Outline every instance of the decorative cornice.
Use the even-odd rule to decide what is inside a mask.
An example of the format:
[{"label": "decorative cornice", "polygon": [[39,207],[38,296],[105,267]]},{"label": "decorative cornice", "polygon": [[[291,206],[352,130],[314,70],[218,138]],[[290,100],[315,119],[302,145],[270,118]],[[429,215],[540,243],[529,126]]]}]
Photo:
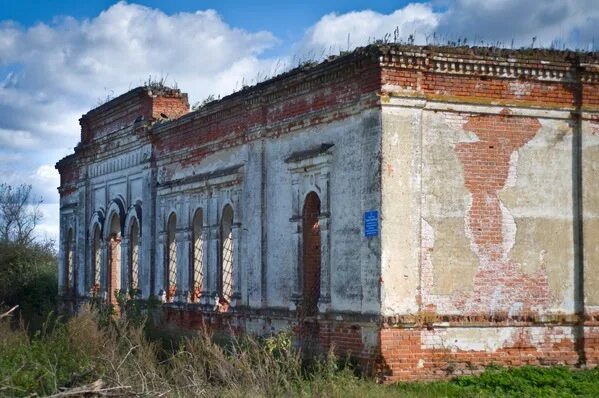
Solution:
[{"label": "decorative cornice", "polygon": [[88,166],[88,176],[90,178],[119,171],[133,167],[149,161],[151,157],[151,149],[148,145],[130,152],[114,157],[109,158],[106,160],[95,163]]},{"label": "decorative cornice", "polygon": [[400,46],[390,46],[382,49],[380,60],[382,66],[424,71],[442,74],[467,75],[514,79],[527,78],[543,81],[558,82],[576,82],[577,67],[582,68],[581,81],[585,82],[594,83],[599,81],[599,62],[585,62],[593,56],[568,52],[533,50],[513,50],[515,51],[470,48],[470,49],[423,47],[404,48]]},{"label": "decorative cornice", "polygon": [[243,165],[236,165],[221,169],[210,172],[194,175],[172,180],[162,182],[158,182],[158,188],[162,189],[186,186],[193,184],[199,184],[203,186],[218,186],[237,179],[240,177],[240,173]]},{"label": "decorative cornice", "polygon": [[328,152],[329,149],[335,145],[331,143],[324,143],[320,145],[320,146],[301,151],[294,152],[288,157],[285,160],[286,163],[294,163],[299,162],[303,160],[315,157]]},{"label": "decorative cornice", "polygon": [[593,83],[591,84],[599,83],[599,64],[581,63],[580,66],[582,70],[580,76],[581,81],[584,83]]}]

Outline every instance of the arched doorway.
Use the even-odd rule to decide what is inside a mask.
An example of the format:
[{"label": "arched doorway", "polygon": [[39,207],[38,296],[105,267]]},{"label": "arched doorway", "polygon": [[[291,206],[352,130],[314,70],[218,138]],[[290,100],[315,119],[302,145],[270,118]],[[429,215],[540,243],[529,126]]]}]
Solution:
[{"label": "arched doorway", "polygon": [[302,217],[302,235],[303,239],[302,258],[302,303],[298,311],[300,329],[299,334],[303,353],[306,357],[310,357],[320,350],[320,329],[316,316],[318,312],[318,301],[320,297],[321,273],[321,241],[319,220],[320,212],[320,200],[318,196],[315,192],[310,192],[306,197],[303,208]]},{"label": "arched doorway", "polygon": [[306,197],[304,204],[302,218],[303,246],[303,284],[302,288],[303,302],[303,315],[308,317],[316,315],[318,311],[318,301],[320,297],[321,255],[321,244],[319,220],[320,212],[320,200],[318,196],[315,192],[310,192]]},{"label": "arched doorway", "polygon": [[121,228],[120,216],[116,213],[114,213],[111,219],[108,240],[108,290],[108,302],[115,304],[117,303],[115,295],[115,292],[120,291],[121,287]]}]

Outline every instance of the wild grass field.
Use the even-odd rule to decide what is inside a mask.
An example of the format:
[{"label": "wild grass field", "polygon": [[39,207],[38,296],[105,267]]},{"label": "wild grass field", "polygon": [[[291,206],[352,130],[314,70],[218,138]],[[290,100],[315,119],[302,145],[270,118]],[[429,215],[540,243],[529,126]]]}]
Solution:
[{"label": "wild grass field", "polygon": [[599,397],[599,370],[576,371],[559,367],[547,368],[525,367],[517,369],[488,368],[481,376],[463,376],[444,382],[383,385],[356,375],[351,368],[332,355],[306,366],[292,346],[291,336],[285,333],[259,340],[247,337],[229,338],[198,333],[175,340],[155,337],[168,335],[163,332],[120,320],[104,323],[97,313],[86,311],[64,322],[50,319],[46,327],[32,334],[4,319],[0,324],[0,396],[13,397],[40,396],[107,396],[224,397],[511,397]]}]

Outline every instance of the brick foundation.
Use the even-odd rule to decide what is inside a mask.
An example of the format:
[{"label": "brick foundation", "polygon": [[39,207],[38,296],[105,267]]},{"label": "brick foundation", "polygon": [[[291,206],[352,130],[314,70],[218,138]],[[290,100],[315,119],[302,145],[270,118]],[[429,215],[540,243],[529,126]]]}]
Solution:
[{"label": "brick foundation", "polygon": [[[571,338],[573,327],[555,326],[534,327],[498,328],[499,333],[493,333],[494,335],[507,333],[511,336],[499,348],[483,350],[458,348],[454,341],[444,342],[442,336],[448,331],[441,329],[430,330],[421,329],[382,328],[381,333],[381,352],[382,368],[386,381],[441,379],[457,375],[479,373],[488,365],[512,366],[535,365],[543,366],[554,365],[563,365],[572,366],[579,365],[580,361],[575,339]],[[595,341],[587,348],[597,345]],[[483,345],[485,340],[479,340]]]},{"label": "brick foundation", "polygon": [[[375,376],[384,382],[445,379],[460,375],[479,374],[488,366],[493,365],[510,367],[527,365],[548,366],[593,367],[599,365],[599,326],[512,324],[491,323],[444,327],[421,326],[417,327],[381,325],[372,327],[378,323],[317,320],[299,322],[291,316],[277,319],[248,313],[218,313],[184,308],[166,307],[163,322],[188,330],[198,330],[219,331],[236,335],[247,332],[259,335],[267,335],[275,331],[271,326],[274,320],[287,325],[286,329],[295,332],[297,346],[315,355],[323,355],[332,350],[339,358],[349,358],[363,373]],[[306,328],[316,332],[316,339],[306,337]]]},{"label": "brick foundation", "polygon": [[[300,322],[293,314],[277,318],[244,311],[223,313],[202,310],[198,308],[169,306],[163,308],[163,324],[173,326],[187,330],[202,330],[210,332],[223,332],[235,335],[242,333],[264,336],[283,330],[289,330],[293,332],[296,338],[296,346],[304,351],[308,350],[312,354],[323,355],[331,351],[341,358],[351,358],[365,372],[371,374],[376,368],[379,356],[378,342],[378,332],[372,323],[306,319]],[[364,344],[368,335],[375,345]],[[277,327],[272,326],[276,323]]]}]

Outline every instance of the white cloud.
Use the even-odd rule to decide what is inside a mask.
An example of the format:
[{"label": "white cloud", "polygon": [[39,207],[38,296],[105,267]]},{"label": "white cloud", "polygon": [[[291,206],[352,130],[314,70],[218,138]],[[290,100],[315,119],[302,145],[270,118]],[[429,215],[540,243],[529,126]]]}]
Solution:
[{"label": "white cloud", "polygon": [[[348,40],[350,48],[367,44],[376,40],[383,40],[394,41],[396,37],[406,42],[411,35],[416,45],[429,43],[442,44],[452,41],[467,39],[470,44],[495,44],[499,43],[503,46],[512,46],[512,41],[515,47],[529,46],[535,37],[535,46],[554,47],[560,48],[564,45],[573,48],[591,49],[599,47],[599,8],[596,0],[556,0],[534,1],[508,0],[438,0],[427,3],[412,3],[389,14],[383,14],[369,10],[339,14],[332,13],[324,16],[312,27],[308,29],[298,48],[302,56],[316,57],[348,49]],[[437,11],[432,4],[444,6]]]},{"label": "white cloud", "polygon": [[[555,0],[533,1],[509,0],[455,0],[447,3],[449,9],[443,15],[438,31],[452,38],[466,37],[471,41],[491,43],[501,42],[510,47],[513,39],[515,47],[530,46],[534,37],[536,46],[548,47],[552,45],[559,48],[563,45],[576,48],[589,49],[593,44],[593,40],[599,40],[599,8],[596,0]],[[599,42],[593,45],[596,49]]]},{"label": "white cloud", "polygon": [[1,181],[16,185],[23,183],[33,184],[36,195],[44,196],[46,218],[43,229],[51,235],[58,230],[51,225],[59,220],[49,213],[58,200],[57,192],[58,176],[53,166],[58,159],[71,152],[79,139],[78,118],[108,95],[115,96],[144,83],[150,75],[157,78],[168,76],[167,83],[176,83],[190,94],[191,101],[200,100],[210,94],[226,94],[240,87],[243,77],[247,83],[261,71],[269,69],[274,61],[259,56],[278,41],[270,32],[249,32],[227,25],[214,10],[168,15],[156,9],[122,2],[114,5],[94,18],[80,21],[69,17],[57,19],[51,24],[38,24],[27,29],[12,22],[0,22],[0,66],[9,72],[0,78],[0,167]]},{"label": "white cloud", "polygon": [[56,246],[57,245],[59,236],[59,203],[45,204],[40,205],[39,209],[42,215],[41,221],[36,228],[35,233],[36,231],[37,236],[45,240],[53,240]]},{"label": "white cloud", "polygon": [[425,35],[434,31],[439,23],[440,15],[435,13],[430,4],[410,4],[405,7],[397,10],[390,14],[383,14],[369,10],[348,13],[339,15],[334,13],[325,15],[312,27],[308,30],[300,47],[300,52],[310,51],[314,55],[333,53],[365,45],[378,39],[382,39],[388,34],[392,40],[396,36],[405,40],[409,35],[414,35],[417,42],[424,42]]},{"label": "white cloud", "polygon": [[[168,15],[156,9],[121,2],[109,8],[93,19],[80,21],[70,18],[62,18],[51,25],[39,24],[26,29],[12,23],[0,23],[0,64],[18,66],[6,76],[0,76],[0,130],[18,132],[22,137],[19,145],[32,149],[37,142],[37,148],[50,146],[59,147],[66,153],[72,149],[78,137],[78,118],[108,94],[117,95],[143,83],[151,75],[155,77],[168,76],[171,84],[176,82],[190,92],[192,99],[200,99],[212,93],[229,93],[243,74],[251,77],[273,61],[258,57],[262,52],[277,43],[276,38],[269,32],[248,32],[228,26],[214,10]],[[7,139],[4,132],[0,137],[3,144]],[[65,139],[70,143],[65,146]]]},{"label": "white cloud", "polygon": [[54,167],[54,165],[45,164],[40,166],[33,174],[29,176],[28,182],[33,186],[36,195],[40,196],[44,201],[44,203],[52,204],[57,202],[57,188],[60,183],[60,178],[58,172]]},{"label": "white cloud", "polygon": [[168,15],[156,9],[123,2],[113,5],[94,18],[82,20],[64,17],[49,24],[40,24],[27,28],[10,21],[0,21],[0,176],[0,182],[33,184],[37,195],[43,195],[45,219],[42,230],[50,234],[56,234],[58,220],[57,193],[58,177],[52,166],[58,159],[71,152],[79,139],[78,118],[108,95],[118,95],[143,83],[149,76],[160,77],[168,75],[168,83],[175,82],[189,94],[192,102],[201,100],[211,94],[226,94],[264,76],[283,71],[293,55],[312,58],[348,49],[361,45],[386,36],[393,41],[395,32],[404,41],[412,34],[416,43],[423,44],[435,33],[437,40],[455,40],[459,37],[509,44],[513,37],[517,46],[529,44],[534,36],[542,46],[558,40],[572,46],[583,47],[596,40],[599,12],[595,0],[549,0],[536,2],[517,0],[433,0],[429,3],[411,4],[387,14],[367,10],[325,15],[306,31],[300,43],[288,43],[289,52],[279,62],[263,55],[280,41],[267,31],[249,32],[229,25],[213,10]]},{"label": "white cloud", "polygon": [[40,143],[39,139],[30,132],[21,130],[13,130],[0,128],[0,146],[5,148],[16,149],[29,149],[38,147]]}]

